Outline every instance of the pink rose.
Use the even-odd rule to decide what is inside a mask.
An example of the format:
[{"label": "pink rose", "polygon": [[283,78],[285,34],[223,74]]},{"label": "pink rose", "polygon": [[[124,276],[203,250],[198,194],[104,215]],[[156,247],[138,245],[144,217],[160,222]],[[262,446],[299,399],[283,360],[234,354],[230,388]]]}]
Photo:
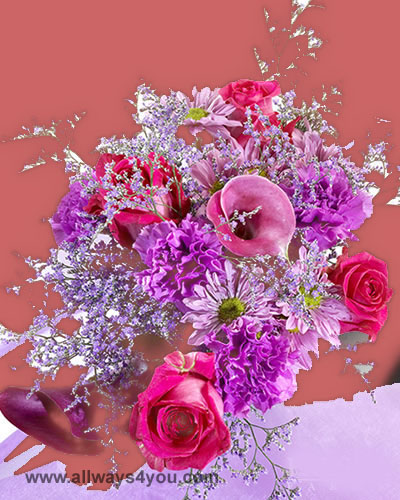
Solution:
[{"label": "pink rose", "polygon": [[133,408],[129,427],[131,436],[136,442],[150,467],[161,472],[165,468],[172,470],[183,470],[189,468],[202,469],[218,456],[226,452],[231,446],[229,430],[223,420],[223,401],[214,386],[215,378],[214,353],[193,352],[185,355],[177,351],[164,357],[165,363],[156,369],[148,388],[138,396],[138,401]]},{"label": "pink rose", "polygon": [[278,81],[255,81],[244,79],[242,79],[231,83],[220,89],[220,94],[226,102],[233,105],[239,110],[243,112],[245,111],[246,107],[251,106],[253,110],[255,103],[260,107],[264,114],[268,115],[272,113],[272,97],[279,95],[281,91]]},{"label": "pink rose", "polygon": [[341,333],[352,331],[359,331],[368,334],[373,341],[387,319],[387,303],[391,297],[392,291],[388,286],[388,275],[386,263],[365,252],[359,253],[349,258],[346,251],[338,260],[336,267],[328,271],[328,275],[331,282],[342,287],[346,305],[353,315],[351,321],[341,323]]},{"label": "pink rose", "polygon": [[[112,169],[112,182],[115,186],[123,185],[127,197],[131,199],[137,199],[142,206],[135,208],[127,208],[122,210],[115,215],[110,226],[110,231],[118,242],[124,246],[130,247],[135,240],[144,226],[164,220],[171,220],[178,222],[187,214],[190,208],[190,202],[184,195],[181,183],[181,176],[178,170],[171,167],[164,158],[160,157],[155,162],[155,156],[152,152],[147,163],[135,157],[126,157],[122,155],[102,154],[96,166],[96,177],[101,183],[106,173],[105,165],[112,162],[116,163]],[[107,190],[100,187],[99,191],[93,195],[85,209],[88,213],[95,215],[101,215],[105,207]],[[150,200],[144,198],[142,194],[137,195],[132,191],[131,184],[134,179],[134,175],[139,169],[141,176],[141,183],[144,188],[148,188],[148,195],[154,187],[153,205]],[[157,188],[161,189],[166,192],[161,195],[157,195]],[[153,213],[155,205],[158,213]]]},{"label": "pink rose", "polygon": [[[216,192],[210,199],[207,206],[207,216],[213,223],[217,230],[217,235],[223,245],[233,253],[240,256],[271,255],[271,256],[284,255],[295,230],[296,223],[294,211],[289,199],[280,187],[263,177],[256,175],[244,175],[235,177],[226,183],[222,190]],[[237,210],[238,219],[232,222],[237,226],[233,229],[229,223]],[[243,216],[244,212],[248,213],[260,208],[253,216]]]}]

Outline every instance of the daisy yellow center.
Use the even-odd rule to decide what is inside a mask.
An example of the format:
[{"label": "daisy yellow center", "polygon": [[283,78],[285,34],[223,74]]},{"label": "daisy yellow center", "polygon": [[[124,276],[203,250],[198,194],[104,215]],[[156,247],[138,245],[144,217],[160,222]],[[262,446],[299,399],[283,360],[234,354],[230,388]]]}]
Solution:
[{"label": "daisy yellow center", "polygon": [[218,180],[214,182],[214,183],[209,190],[210,194],[213,194],[220,190],[224,187],[224,184],[220,181]]},{"label": "daisy yellow center", "polygon": [[257,173],[257,175],[263,177],[267,178],[267,174],[265,170],[261,170],[254,168],[252,168],[247,171],[252,174],[253,173]]},{"label": "daisy yellow center", "polygon": [[312,294],[313,288],[310,292],[306,292],[304,287],[302,285],[299,289],[300,292],[304,297],[305,304],[308,309],[314,309],[320,306],[323,297],[319,296],[314,297]]},{"label": "daisy yellow center", "polygon": [[209,114],[208,112],[201,108],[190,108],[188,113],[186,117],[186,119],[196,120],[196,121],[208,116]]},{"label": "daisy yellow center", "polygon": [[238,299],[237,297],[232,298],[224,299],[219,307],[218,312],[218,317],[220,321],[224,323],[228,323],[234,320],[244,313],[245,309],[245,304]]}]

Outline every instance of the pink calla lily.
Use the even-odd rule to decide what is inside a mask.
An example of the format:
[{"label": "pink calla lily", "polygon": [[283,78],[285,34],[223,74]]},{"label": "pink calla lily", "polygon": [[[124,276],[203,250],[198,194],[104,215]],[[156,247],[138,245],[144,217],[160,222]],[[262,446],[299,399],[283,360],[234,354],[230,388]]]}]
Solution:
[{"label": "pink calla lily", "polygon": [[[243,175],[231,179],[223,188],[212,196],[207,205],[207,216],[213,223],[217,230],[217,234],[222,244],[233,253],[240,256],[270,255],[272,256],[285,255],[296,226],[295,213],[288,197],[280,187],[263,177],[255,175]],[[250,217],[246,217],[243,223],[238,223],[234,231],[227,222],[221,224],[221,217],[228,222],[236,210],[240,214],[253,212],[257,207],[261,207],[258,212]]]}]

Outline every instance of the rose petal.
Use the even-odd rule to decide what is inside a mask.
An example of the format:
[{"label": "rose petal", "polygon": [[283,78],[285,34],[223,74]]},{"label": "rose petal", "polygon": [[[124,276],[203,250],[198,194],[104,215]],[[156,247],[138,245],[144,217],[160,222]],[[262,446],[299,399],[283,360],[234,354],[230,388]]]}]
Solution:
[{"label": "rose petal", "polygon": [[95,168],[97,180],[101,180],[103,176],[104,178],[105,172],[105,166],[106,164],[110,164],[113,162],[117,163],[116,164],[125,158],[124,155],[118,155],[107,153],[105,153],[100,156]]},{"label": "rose petal", "polygon": [[165,362],[174,367],[182,367],[187,369],[191,367],[190,372],[198,374],[210,380],[214,379],[215,375],[214,353],[192,352],[184,355],[178,351],[173,352],[175,353],[170,353],[164,358]]}]

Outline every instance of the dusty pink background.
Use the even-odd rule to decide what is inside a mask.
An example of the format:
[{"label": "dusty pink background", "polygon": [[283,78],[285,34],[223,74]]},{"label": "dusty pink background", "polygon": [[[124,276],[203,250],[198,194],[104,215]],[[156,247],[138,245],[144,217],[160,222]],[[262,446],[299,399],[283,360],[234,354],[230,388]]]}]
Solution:
[{"label": "dusty pink background", "polygon": [[[0,9],[2,24],[0,35],[2,70],[0,101],[1,121],[0,134],[2,138],[17,135],[21,125],[49,124],[52,120],[71,118],[74,113],[86,111],[87,115],[73,136],[71,147],[88,162],[96,162],[95,146],[101,136],[131,134],[136,130],[130,116],[132,109],[125,99],[130,98],[137,85],[146,81],[161,93],[171,88],[189,93],[193,85],[216,87],[239,78],[261,79],[253,51],[256,46],[265,59],[271,58],[271,46],[262,8],[275,4],[271,10],[282,22],[287,20],[289,1],[253,0],[151,1],[95,0],[56,2],[48,0],[15,2],[3,0]],[[351,246],[351,253],[365,250],[388,262],[391,284],[395,291],[389,310],[390,316],[375,345],[362,346],[354,357],[356,361],[375,360],[375,368],[370,376],[371,387],[386,383],[400,358],[400,266],[398,261],[400,208],[385,205],[397,193],[398,175],[394,166],[399,164],[400,124],[399,67],[397,59],[399,9],[392,0],[381,0],[379,4],[356,0],[325,0],[325,9],[315,8],[302,15],[301,23],[315,28],[325,42],[316,62],[310,58],[301,66],[309,74],[298,81],[297,94],[306,100],[318,92],[322,83],[339,86],[343,90],[341,116],[332,120],[340,132],[339,143],[346,144],[355,138],[356,144],[350,153],[358,162],[369,131],[373,140],[389,140],[393,148],[389,156],[393,173],[385,182],[376,203],[374,215],[358,233],[361,242]],[[40,287],[32,287],[17,297],[6,294],[3,287],[20,281],[29,275],[26,268],[15,252],[45,259],[54,242],[50,228],[42,219],[51,216],[68,185],[62,166],[52,162],[22,174],[18,173],[24,164],[35,160],[44,147],[48,152],[61,147],[47,139],[0,144],[0,219],[1,223],[0,274],[0,321],[18,331],[27,326],[32,316],[32,303],[39,304]],[[315,362],[312,372],[299,375],[299,389],[292,402],[298,404],[309,401],[342,397],[351,398],[354,393],[366,389],[359,376],[350,370],[343,373],[345,352],[323,356]],[[391,120],[390,126],[376,124],[376,116]],[[9,370],[2,374],[4,382],[11,375]]]}]

